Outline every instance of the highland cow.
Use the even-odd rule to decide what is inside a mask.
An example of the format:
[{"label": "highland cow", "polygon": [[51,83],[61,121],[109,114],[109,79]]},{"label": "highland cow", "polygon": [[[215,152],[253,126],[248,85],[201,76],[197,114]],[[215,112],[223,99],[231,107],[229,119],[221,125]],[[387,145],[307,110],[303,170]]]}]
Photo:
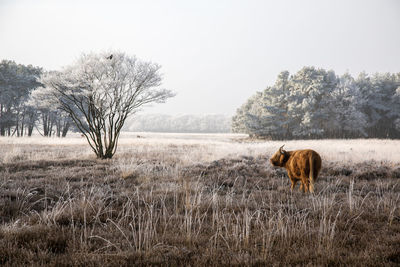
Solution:
[{"label": "highland cow", "polygon": [[314,182],[317,180],[319,172],[321,168],[321,159],[320,155],[316,152],[309,149],[303,150],[287,151],[283,150],[283,145],[270,159],[272,166],[285,167],[291,182],[291,189],[292,191],[299,179],[301,183],[300,190],[308,191],[314,193]]}]

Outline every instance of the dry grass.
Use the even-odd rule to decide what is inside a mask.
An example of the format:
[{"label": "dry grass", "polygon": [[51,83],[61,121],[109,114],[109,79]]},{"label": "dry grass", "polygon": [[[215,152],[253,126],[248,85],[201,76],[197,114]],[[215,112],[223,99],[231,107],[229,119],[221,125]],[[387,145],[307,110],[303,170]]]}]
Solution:
[{"label": "dry grass", "polygon": [[182,135],[138,134],[146,138],[136,138],[136,134],[123,136],[116,158],[106,161],[96,160],[82,138],[54,139],[34,138],[30,139],[0,138],[0,264],[13,265],[147,265],[152,264],[177,265],[315,265],[397,266],[400,262],[400,160],[399,141],[383,140],[355,140],[285,141],[287,149],[312,148],[321,153],[323,160],[323,170],[316,186],[316,195],[310,195],[289,191],[289,181],[283,170],[271,168],[267,160],[282,142],[250,142],[237,135]]}]

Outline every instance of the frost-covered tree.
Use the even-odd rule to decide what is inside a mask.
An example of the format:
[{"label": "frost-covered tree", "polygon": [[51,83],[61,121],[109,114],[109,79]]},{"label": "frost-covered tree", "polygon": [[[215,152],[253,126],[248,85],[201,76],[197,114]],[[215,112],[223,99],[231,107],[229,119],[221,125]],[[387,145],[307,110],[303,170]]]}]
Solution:
[{"label": "frost-covered tree", "polygon": [[399,86],[398,75],[388,74],[390,73],[381,74],[377,73],[370,77],[365,73],[361,73],[356,81],[364,98],[364,102],[361,108],[362,112],[367,116],[367,131],[368,136],[381,137],[379,138],[394,137],[398,135],[395,123],[398,113],[395,100],[396,91]]},{"label": "frost-covered tree", "polygon": [[288,130],[288,121],[286,116],[287,112],[287,106],[285,102],[285,93],[276,87],[272,86],[273,87],[268,87],[261,93],[259,97],[246,114],[245,127],[252,135],[262,137],[267,137],[275,139],[282,139],[287,138]]},{"label": "frost-covered tree", "polygon": [[268,113],[263,117],[267,123],[265,126],[269,128],[268,133],[269,136],[275,139],[283,139],[290,138],[292,134],[291,133],[292,122],[290,117],[288,115],[288,103],[291,86],[289,79],[289,71],[282,71],[278,76],[274,86],[272,87],[268,87],[263,93],[262,101],[263,101],[262,105],[264,109]]},{"label": "frost-covered tree", "polygon": [[394,124],[394,126],[398,133],[399,131],[400,133],[400,73],[396,74],[396,83],[398,86],[392,98],[392,105],[393,103],[392,109]]},{"label": "frost-covered tree", "polygon": [[301,137],[321,137],[329,131],[331,127],[335,122],[331,115],[332,115],[334,109],[334,105],[332,97],[332,93],[336,87],[337,81],[335,73],[332,71],[327,72],[322,69],[316,69],[313,67],[305,67],[296,73],[291,80],[291,89],[289,98],[288,113],[292,120],[293,128],[293,135]]},{"label": "frost-covered tree", "polygon": [[332,71],[310,67],[304,67],[292,76],[286,72],[282,72],[274,85],[255,95],[239,108],[232,122],[233,130],[237,129],[248,134],[275,139],[286,138],[348,138],[361,137],[400,138],[400,74],[376,74],[370,77],[362,72],[356,81],[347,73],[339,77]]},{"label": "frost-covered tree", "polygon": [[161,103],[174,95],[171,91],[159,88],[162,80],[159,70],[160,66],[154,63],[141,61],[134,57],[118,52],[107,52],[109,53],[89,54],[83,55],[76,63],[53,75],[43,77],[42,83],[50,89],[53,100],[57,102],[60,108],[68,114],[85,137],[98,158],[104,159],[111,158],[116,153],[118,139],[122,128],[128,116],[139,110],[143,106],[150,103]]},{"label": "frost-covered tree", "polygon": [[232,128],[234,132],[246,132],[253,136],[262,137],[266,137],[276,139],[281,139],[288,138],[289,133],[290,121],[288,118],[288,99],[290,87],[289,78],[289,72],[283,71],[278,76],[276,83],[272,86],[268,87],[261,92],[258,92],[247,101],[242,107],[238,109],[236,114],[232,119]]},{"label": "frost-covered tree", "polygon": [[[37,88],[31,93],[29,101],[27,103],[30,107],[36,111],[37,118],[40,122],[42,130],[42,135],[50,137],[54,134],[58,137],[65,137],[71,126],[72,121],[68,113],[63,110],[59,104],[58,100],[53,97],[51,97],[53,92],[51,88],[43,86]],[[42,75],[42,79],[45,80],[50,79],[54,76],[58,75],[57,72],[47,72]]]},{"label": "frost-covered tree", "polygon": [[30,109],[26,107],[25,103],[31,91],[39,85],[38,78],[40,75],[42,70],[38,67],[34,67],[30,65],[26,66],[21,64],[17,64],[13,61],[7,60],[0,61],[0,136],[9,135],[13,135],[20,136],[24,135],[27,125],[28,128],[32,127],[30,118],[32,114]]},{"label": "frost-covered tree", "polygon": [[259,100],[262,96],[262,92],[257,92],[246,101],[241,107],[237,109],[236,115],[232,117],[232,132],[239,133],[249,133],[250,135],[254,135],[254,129],[258,129],[258,122],[251,119],[257,120],[257,117],[251,115],[257,115],[256,112],[260,109],[256,106],[259,105]]},{"label": "frost-covered tree", "polygon": [[331,126],[334,130],[333,137],[366,137],[366,129],[367,123],[365,114],[360,110],[364,104],[364,99],[362,96],[361,92],[354,79],[349,73],[346,73],[340,77],[337,87],[333,93],[333,99],[335,106],[334,116],[336,120],[335,124]]},{"label": "frost-covered tree", "polygon": [[263,92],[257,92],[254,98],[254,101],[250,107],[244,114],[244,125],[247,130],[247,131],[251,136],[262,137],[266,136],[267,129],[266,128],[265,122],[265,118],[268,114],[268,112],[264,109],[263,102]]},{"label": "frost-covered tree", "polygon": [[237,124],[245,130],[243,130],[253,136],[268,138],[279,139],[289,138],[290,133],[289,129],[290,125],[290,121],[288,118],[288,114],[287,98],[288,100],[290,86],[289,81],[289,72],[284,71],[279,74],[276,82],[273,86],[267,87],[264,91],[256,93],[256,95],[245,105],[243,107],[241,111],[242,113],[241,117],[242,121],[238,120],[239,117],[235,117]]},{"label": "frost-covered tree", "polygon": [[248,117],[247,115],[252,108],[253,105],[260,99],[262,94],[261,92],[257,92],[257,93],[250,97],[242,106],[237,109],[235,116],[232,117],[232,123],[231,128],[232,126],[232,132],[237,133],[247,133],[251,134],[248,129],[246,125],[246,124]]}]

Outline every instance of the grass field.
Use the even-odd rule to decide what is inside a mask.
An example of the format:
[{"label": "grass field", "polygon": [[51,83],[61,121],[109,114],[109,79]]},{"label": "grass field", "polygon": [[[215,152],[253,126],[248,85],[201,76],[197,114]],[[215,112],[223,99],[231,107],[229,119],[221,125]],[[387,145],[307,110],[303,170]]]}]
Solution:
[{"label": "grass field", "polygon": [[[111,160],[97,160],[83,139],[78,135],[63,139],[35,137],[31,138],[0,138],[0,263],[11,266],[24,265],[84,266],[169,265],[312,265],[399,266],[400,259],[400,140],[332,140],[272,141],[250,141],[242,135],[166,134],[126,133],[121,138],[116,156]],[[270,166],[268,159],[284,143],[287,150],[310,148],[319,152],[324,162],[314,195],[289,190],[290,184],[285,171]]]}]

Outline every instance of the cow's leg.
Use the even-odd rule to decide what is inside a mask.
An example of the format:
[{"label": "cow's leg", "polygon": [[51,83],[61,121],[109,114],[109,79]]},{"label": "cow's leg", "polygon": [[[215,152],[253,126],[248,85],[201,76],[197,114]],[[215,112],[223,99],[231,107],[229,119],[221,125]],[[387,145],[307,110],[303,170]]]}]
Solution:
[{"label": "cow's leg", "polygon": [[305,193],[308,192],[309,188],[309,184],[306,178],[305,180],[302,176],[301,181],[301,187]]},{"label": "cow's leg", "polygon": [[301,180],[303,187],[303,189],[305,193],[309,191],[309,186],[308,175],[307,177],[303,168],[301,171]]},{"label": "cow's leg", "polygon": [[309,191],[309,184],[307,180],[304,184],[304,191],[305,193]]},{"label": "cow's leg", "polygon": [[289,177],[291,182],[291,190],[292,192],[297,182],[297,178],[296,180],[292,175],[288,174]]},{"label": "cow's leg", "polygon": [[291,179],[291,190],[292,192],[297,183],[297,180],[295,179]]},{"label": "cow's leg", "polygon": [[303,191],[303,182],[301,180],[299,191]]}]

